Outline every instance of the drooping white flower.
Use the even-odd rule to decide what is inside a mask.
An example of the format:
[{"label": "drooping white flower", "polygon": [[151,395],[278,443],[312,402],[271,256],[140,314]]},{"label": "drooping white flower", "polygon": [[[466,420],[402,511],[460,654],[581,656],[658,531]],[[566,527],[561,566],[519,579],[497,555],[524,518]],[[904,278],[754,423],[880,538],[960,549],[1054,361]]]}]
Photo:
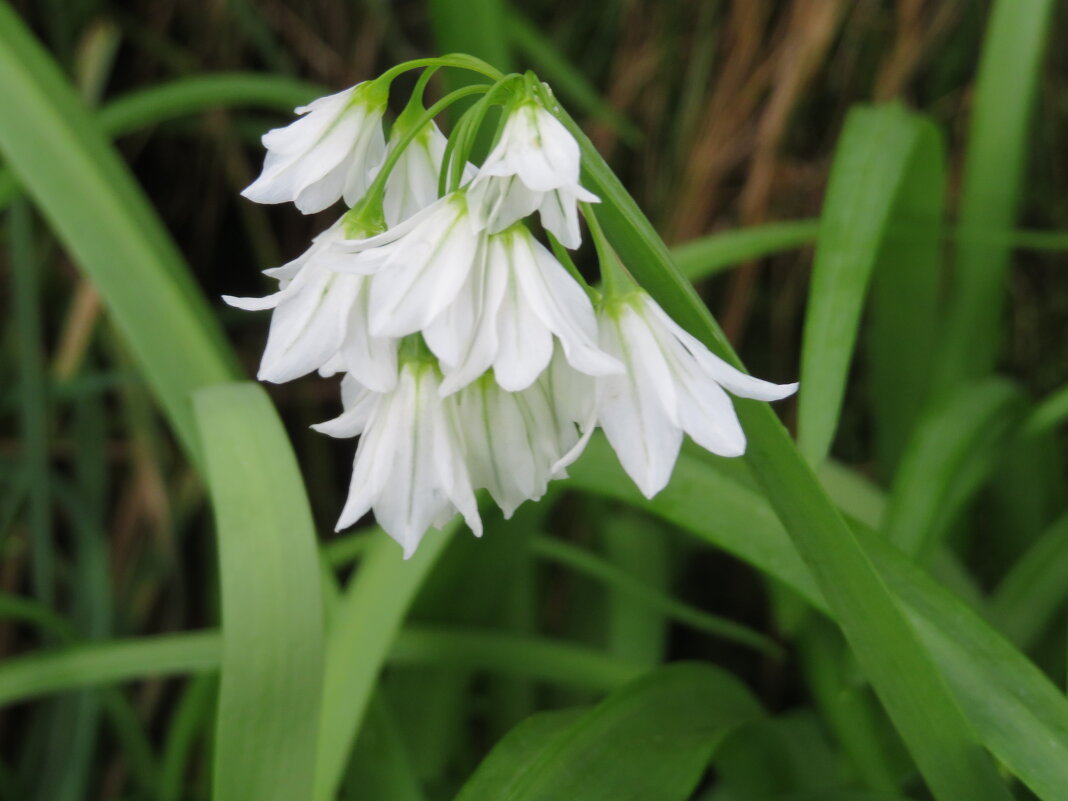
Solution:
[{"label": "drooping white flower", "polygon": [[524,225],[516,225],[506,230],[483,238],[472,267],[458,296],[423,330],[428,346],[441,361],[445,378],[441,390],[447,394],[456,391],[492,367],[498,384],[508,391],[518,391],[530,386],[549,364],[556,337],[568,362],[577,370],[592,376],[622,371],[622,364],[598,348],[596,322],[591,302],[580,285]]},{"label": "drooping white flower", "polygon": [[[420,130],[401,154],[386,182],[383,206],[386,224],[392,228],[438,200],[439,175],[446,146],[448,140],[432,120]],[[387,153],[398,146],[401,140],[410,130],[402,114],[395,123],[391,132]]]},{"label": "drooping white flower", "polygon": [[425,329],[457,296],[473,264],[480,240],[480,231],[469,213],[465,194],[461,191],[449,194],[384,233],[368,238],[341,241],[332,245],[337,252],[353,254],[347,266],[339,265],[336,269],[373,274],[368,322],[371,334],[378,337],[402,337]]},{"label": "drooping white flower", "polygon": [[379,391],[391,390],[396,380],[397,339],[372,337],[368,329],[369,279],[364,275],[336,272],[334,268],[353,258],[333,249],[332,244],[344,238],[342,219],[315,238],[310,248],[294,261],[265,272],[280,281],[280,291],[262,298],[223,297],[228,304],[246,310],[274,309],[258,375],[259,380],[282,383],[319,369],[326,376],[343,369],[349,372],[365,385]]},{"label": "drooping white flower", "polygon": [[241,193],[254,202],[270,204],[292,201],[305,214],[322,211],[343,197],[351,207],[368,188],[371,171],[381,163],[386,148],[381,120],[386,107],[388,89],[371,82],[364,82],[341,92],[318,99],[294,110],[302,117],[287,126],[271,130],[261,138],[267,152],[261,175]]},{"label": "drooping white flower", "polygon": [[597,197],[579,184],[580,152],[578,144],[562,123],[535,100],[526,100],[512,110],[505,122],[500,139],[486,159],[469,188],[472,206],[491,234],[502,231],[536,210],[540,212],[542,224],[567,248],[577,248],[581,242],[578,218],[577,201],[599,202]]},{"label": "drooping white flower", "polygon": [[517,507],[527,500],[539,500],[545,494],[549,481],[566,477],[565,466],[576,458],[582,449],[575,449],[580,437],[571,400],[575,389],[591,379],[571,369],[561,358],[553,360],[553,369],[547,370],[528,388],[518,392],[505,391],[488,372],[446,400],[456,402],[464,453],[473,486],[487,489],[506,517],[511,517]]},{"label": "drooping white flower", "polygon": [[459,511],[476,536],[481,536],[482,527],[453,412],[438,394],[439,376],[435,365],[423,360],[408,360],[402,365],[396,386],[390,393],[374,393],[349,378],[344,399],[346,411],[338,418],[314,428],[335,437],[361,435],[356,452],[348,498],[337,524],[338,530],[351,526],[372,509],[380,526],[403,547],[405,558],[411,557],[428,527],[440,528]]},{"label": "drooping white flower", "polygon": [[772,402],[795,393],[798,384],[776,385],[744,374],[710,352],[707,347],[675,323],[645,292],[637,291],[607,302],[599,317],[600,343],[603,349],[625,362],[626,373],[599,377],[596,382],[597,418],[623,467],[645,496],[652,497],[668,483],[685,432],[701,447],[721,456],[741,456],[747,442],[727,391],[742,397]]}]

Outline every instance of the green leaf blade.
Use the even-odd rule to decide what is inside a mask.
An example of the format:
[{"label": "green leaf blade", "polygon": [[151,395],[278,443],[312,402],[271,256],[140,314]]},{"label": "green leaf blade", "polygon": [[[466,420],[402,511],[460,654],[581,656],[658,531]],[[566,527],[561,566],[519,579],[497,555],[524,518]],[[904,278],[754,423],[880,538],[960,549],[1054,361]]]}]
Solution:
[{"label": "green leaf blade", "polygon": [[701,663],[677,663],[652,672],[624,686],[547,743],[533,760],[524,752],[517,754],[513,771],[493,763],[495,782],[477,774],[456,801],[556,801],[564,797],[589,801],[683,801],[691,795],[717,745],[738,726],[760,718],[762,711],[745,686],[729,674]]},{"label": "green leaf blade", "polygon": [[214,765],[214,801],[230,801],[252,797],[266,801],[309,797],[314,779],[323,667],[323,623],[320,572],[314,529],[300,474],[281,423],[261,386],[247,383],[233,383],[202,389],[195,395],[195,407],[217,523],[223,614],[223,651]]}]

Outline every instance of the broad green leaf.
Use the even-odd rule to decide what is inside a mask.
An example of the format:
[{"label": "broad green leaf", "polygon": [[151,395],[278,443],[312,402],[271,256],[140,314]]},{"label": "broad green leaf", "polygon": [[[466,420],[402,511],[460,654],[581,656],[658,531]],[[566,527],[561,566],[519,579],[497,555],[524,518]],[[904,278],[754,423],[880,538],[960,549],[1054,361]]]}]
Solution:
[{"label": "broad green leaf", "polygon": [[251,383],[230,383],[198,390],[193,399],[217,526],[222,607],[222,661],[214,756],[213,801],[303,798],[310,794],[314,776],[323,668],[323,613],[315,532],[300,473],[283,427],[263,388]]},{"label": "broad green leaf", "polygon": [[846,784],[841,771],[842,759],[826,739],[824,723],[813,711],[804,709],[779,717],[762,719],[742,727],[728,738],[717,752],[715,759],[716,773],[724,790],[743,799],[773,797],[806,791],[827,793],[830,799],[837,788]]},{"label": "broad green leaf", "polygon": [[126,168],[99,131],[87,109],[11,7],[0,2],[0,105],[6,110],[0,117],[0,153],[51,223],[54,230],[103,297],[109,311],[157,395],[187,451],[195,455],[198,449],[189,398],[192,389],[231,379],[237,371],[220,329],[187,271],[178,252]]},{"label": "broad green leaf", "polygon": [[508,732],[479,764],[476,770],[464,785],[455,801],[476,801],[495,797],[496,793],[505,792],[523,780],[531,768],[535,766],[541,754],[551,743],[575,724],[586,711],[582,709],[565,709],[536,713],[520,723]]},{"label": "broad green leaf", "polygon": [[1023,404],[1022,394],[1015,386],[1001,379],[990,379],[972,386],[962,387],[930,408],[919,422],[905,449],[889,495],[884,524],[884,535],[906,553],[926,559],[933,554],[966,503],[992,467],[1011,427],[1019,419]]},{"label": "broad green leaf", "polygon": [[[981,750],[956,701],[916,633],[898,607],[867,552],[856,539],[768,404],[737,400],[738,415],[750,441],[746,459],[828,602],[856,657],[897,727],[931,790],[942,801],[953,801],[962,797],[1003,801],[1009,796],[991,761]],[[741,364],[696,292],[675,267],[662,240],[585,135],[561,108],[555,110],[581,144],[587,186],[603,199],[596,211],[617,252],[624,255],[629,270],[673,318],[718,354],[734,364]]]},{"label": "broad green leaf", "polygon": [[936,136],[931,144],[932,128],[897,104],[874,107],[856,107],[850,112],[837,146],[821,215],[802,343],[798,422],[799,447],[811,465],[819,465],[827,457],[837,426],[868,285],[891,220],[891,214],[917,149],[940,146]]},{"label": "broad green leaf", "polygon": [[[909,618],[929,651],[981,742],[1044,801],[1058,801],[1068,783],[1068,700],[1035,666],[967,606],[880,535],[860,526],[855,535]],[[703,460],[682,454],[669,487],[648,501],[628,482],[604,439],[595,436],[583,457],[568,469],[576,486],[646,509],[743,560],[792,588],[816,607],[826,612],[830,608],[766,500],[734,477]],[[706,501],[716,498],[715,514],[709,514]]]},{"label": "broad green leaf", "polygon": [[1014,223],[1029,147],[1029,134],[1033,107],[1047,38],[1051,32],[1054,0],[996,0],[990,14],[972,102],[960,202],[959,223],[963,236],[955,252],[954,277],[947,311],[944,337],[935,376],[939,390],[948,390],[967,379],[982,376],[994,368],[1004,337],[1002,317],[1010,252],[1008,245],[983,242],[984,232],[1009,230]]},{"label": "broad green leaf", "polygon": [[505,744],[515,764],[512,770],[501,764],[507,757],[489,758],[489,769],[475,774],[456,801],[555,801],[566,798],[587,801],[683,801],[690,797],[705,770],[712,753],[722,740],[740,725],[761,717],[761,708],[746,688],[730,674],[704,664],[678,663],[652,672],[622,687],[545,744],[533,759],[528,749],[516,748],[514,741]]}]

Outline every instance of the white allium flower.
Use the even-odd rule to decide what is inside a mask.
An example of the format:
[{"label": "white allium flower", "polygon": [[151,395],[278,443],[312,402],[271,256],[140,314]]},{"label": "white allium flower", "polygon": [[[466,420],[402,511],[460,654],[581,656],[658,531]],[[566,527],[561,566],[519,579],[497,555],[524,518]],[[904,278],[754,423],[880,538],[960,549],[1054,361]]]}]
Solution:
[{"label": "white allium flower", "polygon": [[364,82],[341,92],[318,99],[294,110],[302,117],[287,126],[271,130],[261,138],[267,151],[262,174],[241,193],[254,202],[271,204],[291,201],[305,214],[321,211],[343,198],[351,206],[362,196],[369,184],[371,171],[381,163],[386,149],[381,120],[386,107],[388,89],[371,82]]},{"label": "white allium flower", "polygon": [[599,198],[579,185],[580,151],[578,144],[562,123],[536,101],[528,100],[514,108],[505,122],[500,139],[486,159],[469,188],[472,206],[491,234],[502,231],[536,210],[540,211],[542,224],[567,248],[577,248],[581,242],[578,218],[577,201],[598,202]]},{"label": "white allium flower", "polygon": [[[423,331],[428,346],[441,361],[443,373],[442,393],[447,394],[459,389],[492,367],[498,384],[509,392],[528,388],[548,365],[554,349],[554,336],[560,341],[566,359],[575,369],[592,376],[622,371],[621,363],[598,349],[596,320],[591,302],[583,289],[549,251],[537,241],[525,226],[517,225],[502,232],[483,237],[473,265],[457,297]],[[374,281],[382,280],[384,273],[378,274]]]},{"label": "white allium flower", "polygon": [[570,368],[558,357],[535,383],[521,392],[507,392],[493,380],[492,374],[487,373],[447,400],[456,402],[465,456],[473,487],[487,489],[506,517],[511,517],[517,507],[527,500],[538,500],[544,496],[549,481],[567,477],[564,467],[579,455],[581,448],[576,448],[580,440],[574,406],[570,404],[576,387],[583,389],[587,397],[593,397],[584,385],[589,379]]},{"label": "white allium flower", "polygon": [[[435,123],[431,121],[419,131],[401,155],[386,182],[383,207],[387,226],[393,227],[430,205],[438,199],[439,175],[447,140]],[[401,116],[395,123],[390,135],[388,150],[393,150],[408,131]]]},{"label": "white allium flower", "polygon": [[337,524],[338,530],[351,526],[372,509],[380,526],[403,547],[405,558],[411,557],[428,527],[440,528],[459,511],[477,537],[483,532],[453,413],[439,396],[437,367],[425,360],[409,360],[402,365],[396,387],[389,393],[373,393],[348,377],[343,383],[345,411],[339,418],[314,427],[332,436],[349,437],[360,433],[348,498]]},{"label": "white allium flower", "polygon": [[365,385],[379,391],[391,390],[396,380],[397,339],[372,337],[367,329],[370,281],[363,275],[335,272],[335,267],[353,259],[351,255],[336,252],[331,245],[344,238],[342,219],[315,238],[310,248],[298,258],[265,273],[280,280],[280,291],[262,298],[223,297],[228,304],[246,310],[273,310],[268,337],[258,374],[260,380],[280,383],[295,379],[317,369],[327,376],[343,369],[351,373]]},{"label": "white allium flower", "polygon": [[702,343],[677,325],[645,292],[637,291],[607,302],[600,315],[600,343],[603,349],[621,359],[626,365],[626,374],[598,377],[596,384],[597,418],[623,467],[645,496],[650,498],[666,486],[676,461],[684,431],[701,447],[721,456],[735,457],[745,453],[746,439],[726,390],[740,397],[772,402],[795,393],[798,384],[776,385],[744,374],[710,352]]},{"label": "white allium flower", "polygon": [[366,239],[354,239],[338,242],[333,247],[338,253],[352,253],[347,265],[337,267],[350,272],[373,273],[369,313],[370,332],[377,337],[402,337],[425,329],[456,297],[469,273],[479,245],[480,231],[468,211],[467,200],[463,192],[454,192],[436,201],[418,213],[383,233]]}]

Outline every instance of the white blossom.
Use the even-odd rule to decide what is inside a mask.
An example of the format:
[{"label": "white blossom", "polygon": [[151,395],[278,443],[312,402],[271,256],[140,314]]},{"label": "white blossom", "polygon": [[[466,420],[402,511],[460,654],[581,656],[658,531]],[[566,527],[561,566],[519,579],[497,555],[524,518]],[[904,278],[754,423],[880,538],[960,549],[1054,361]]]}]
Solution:
[{"label": "white blossom", "polygon": [[539,243],[523,225],[516,225],[502,232],[484,237],[472,268],[457,298],[423,331],[429,348],[439,357],[445,377],[441,390],[446,394],[457,390],[492,367],[498,384],[508,391],[518,391],[530,386],[549,364],[556,337],[568,362],[579,371],[593,376],[622,371],[622,363],[604,353],[597,345],[597,326],[592,304],[584,290],[546,248]]},{"label": "white blossom", "polygon": [[270,204],[292,201],[305,214],[321,211],[343,198],[351,207],[367,189],[372,171],[381,163],[386,148],[381,120],[386,107],[387,92],[373,82],[364,82],[341,92],[318,99],[294,110],[301,117],[287,126],[271,130],[261,138],[267,152],[261,175],[241,193],[254,202]]},{"label": "white blossom", "polygon": [[359,436],[348,498],[337,524],[338,531],[352,525],[372,509],[380,526],[403,547],[405,559],[413,554],[428,527],[440,528],[459,512],[476,535],[481,535],[482,527],[453,412],[439,396],[437,367],[424,360],[407,360],[402,366],[394,390],[380,394],[362,387],[351,377],[343,381],[345,411],[339,418],[314,427],[320,432],[341,437]]},{"label": "white blossom", "polygon": [[[391,227],[405,220],[433,203],[438,197],[439,175],[447,140],[432,120],[418,132],[400,156],[386,182],[383,206],[386,224]],[[396,148],[408,131],[400,118],[391,131],[387,153]]]},{"label": "white blossom", "polygon": [[472,206],[491,234],[502,231],[536,210],[540,212],[542,224],[567,248],[577,248],[581,242],[578,218],[577,201],[598,202],[597,197],[579,184],[580,152],[578,144],[562,123],[536,101],[529,100],[519,104],[507,117],[499,141],[487,157],[469,188]]},{"label": "white blossom", "polygon": [[336,272],[334,268],[353,258],[333,249],[331,244],[343,238],[343,219],[316,237],[306,252],[292,262],[265,272],[280,281],[279,291],[264,298],[242,298],[223,296],[226,303],[245,310],[273,310],[269,332],[258,375],[259,380],[283,383],[317,370],[328,376],[342,369],[351,373],[367,386],[383,392],[393,387],[396,379],[397,339],[371,336],[367,326],[370,282],[364,275]]},{"label": "white blossom", "polygon": [[558,357],[534,384],[519,392],[507,392],[487,373],[447,400],[456,402],[465,457],[473,486],[487,489],[506,517],[510,518],[518,506],[528,500],[538,500],[544,496],[549,481],[566,477],[565,465],[576,459],[582,448],[575,449],[580,439],[574,407],[571,402],[576,388],[587,389],[581,385],[589,379],[573,370]]},{"label": "white blossom", "polygon": [[707,347],[675,323],[645,292],[635,292],[607,303],[599,316],[601,348],[624,361],[626,373],[599,377],[596,383],[596,416],[623,467],[646,497],[652,497],[668,483],[685,433],[706,450],[730,458],[745,453],[746,439],[726,390],[740,397],[772,402],[795,393],[798,384],[776,385],[744,374],[710,352]]},{"label": "white blossom", "polygon": [[374,273],[371,290],[369,316],[370,333],[379,337],[402,337],[425,329],[457,296],[470,270],[479,246],[480,231],[469,213],[465,194],[461,191],[447,195],[411,217],[381,234],[365,239],[354,239],[337,242],[332,246],[338,253],[351,253],[353,257],[337,269],[360,273]]}]

